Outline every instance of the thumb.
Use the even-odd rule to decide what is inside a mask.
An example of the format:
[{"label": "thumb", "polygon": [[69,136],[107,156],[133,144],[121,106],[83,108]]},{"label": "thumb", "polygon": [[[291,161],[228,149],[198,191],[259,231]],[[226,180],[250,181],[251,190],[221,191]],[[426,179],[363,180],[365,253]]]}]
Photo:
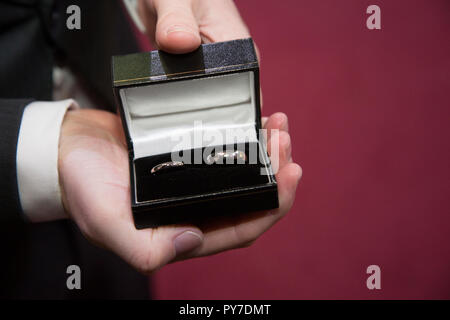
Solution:
[{"label": "thumb", "polygon": [[136,230],[133,223],[124,223],[125,221],[118,220],[113,227],[110,225],[104,228],[105,233],[97,232],[96,237],[101,236],[101,243],[106,244],[109,249],[114,252],[128,263],[141,272],[147,274],[157,270],[172,261],[177,260],[201,246],[203,242],[203,234],[198,228],[191,226],[167,226],[150,229]]},{"label": "thumb", "polygon": [[157,17],[155,40],[159,49],[172,53],[185,53],[190,52],[198,48],[201,43],[201,39],[198,25],[193,13],[191,1],[169,0],[154,0],[153,4]]}]

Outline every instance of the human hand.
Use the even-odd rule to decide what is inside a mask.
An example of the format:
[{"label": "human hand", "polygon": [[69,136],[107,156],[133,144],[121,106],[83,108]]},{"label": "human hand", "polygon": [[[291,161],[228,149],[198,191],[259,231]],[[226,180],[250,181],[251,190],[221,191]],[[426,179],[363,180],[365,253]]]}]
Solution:
[{"label": "human hand", "polygon": [[139,14],[146,28],[146,32],[154,46],[159,49],[172,53],[185,53],[193,51],[202,43],[208,43],[247,38],[251,36],[235,5],[232,0],[140,0],[138,3]]},{"label": "human hand", "polygon": [[[279,169],[277,176],[280,208],[268,211],[244,214],[237,217],[220,219],[211,223],[197,226],[189,225],[175,225],[139,230],[135,228],[131,211],[128,155],[120,119],[115,115],[104,111],[94,110],[75,110],[67,112],[62,125],[59,148],[59,172],[63,203],[69,215],[77,224],[84,235],[96,244],[112,251],[141,272],[149,273],[172,261],[213,254],[224,250],[247,246],[253,242],[265,231],[288,212],[294,200],[296,187],[301,175],[301,168],[292,162],[290,141],[286,115],[278,113],[265,120],[265,128],[281,130],[278,136],[280,149],[279,155]],[[269,150],[276,136],[269,136],[268,140]]]}]

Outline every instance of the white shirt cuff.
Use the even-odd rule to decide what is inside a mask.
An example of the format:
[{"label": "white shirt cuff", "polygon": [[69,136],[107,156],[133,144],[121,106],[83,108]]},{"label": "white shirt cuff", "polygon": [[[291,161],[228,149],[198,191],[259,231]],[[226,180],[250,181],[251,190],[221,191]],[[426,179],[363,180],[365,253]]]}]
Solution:
[{"label": "white shirt cuff", "polygon": [[18,190],[21,204],[25,216],[32,222],[41,222],[61,219],[67,217],[62,204],[58,172],[58,157],[60,132],[63,119],[66,112],[69,108],[80,108],[73,99],[52,102],[34,102],[28,105],[24,111],[19,132],[16,157]]}]

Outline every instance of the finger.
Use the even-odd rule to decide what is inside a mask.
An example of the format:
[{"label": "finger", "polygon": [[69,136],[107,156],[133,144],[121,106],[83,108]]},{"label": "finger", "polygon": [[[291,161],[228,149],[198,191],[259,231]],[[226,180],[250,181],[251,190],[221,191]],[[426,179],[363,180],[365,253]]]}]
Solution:
[{"label": "finger", "polygon": [[[283,113],[279,112],[272,115],[266,120],[263,126],[264,130],[265,138],[268,143],[271,139],[272,134],[276,133],[278,136],[281,131],[283,131],[287,132],[288,128],[288,126],[287,121],[288,123],[287,116]],[[272,150],[276,149],[277,147],[276,145],[272,144],[270,149],[268,145],[268,150],[270,156]]]},{"label": "finger", "polygon": [[194,1],[194,11],[200,27],[200,31],[203,42],[208,43],[226,41],[251,37],[248,29],[241,17],[237,8],[232,0],[209,0],[207,1]]},{"label": "finger", "polygon": [[290,135],[284,131],[280,131],[276,134],[272,134],[268,142],[267,146],[267,150],[269,154],[273,168],[274,172],[278,172],[278,170],[284,167],[287,163],[292,162],[291,154],[292,152],[291,142]]},{"label": "finger", "polygon": [[[130,202],[129,186],[125,179],[121,179],[126,173],[125,165],[127,161],[125,152],[112,151],[119,159],[106,159],[90,150],[76,149],[67,154],[66,158],[60,166],[61,180],[67,199],[67,206],[70,210],[71,215],[85,236],[93,242],[115,253],[138,270],[145,273],[149,273],[168,263],[176,257],[182,255],[199,246],[203,240],[203,234],[197,227],[183,225],[141,230],[136,229],[133,220]],[[94,155],[86,166],[86,154]],[[104,147],[99,141],[98,147],[102,152]],[[88,177],[90,183],[86,183],[86,177]],[[112,148],[119,148],[117,145]]]},{"label": "finger", "polygon": [[192,4],[190,0],[153,0],[152,4],[157,16],[155,39],[156,44],[159,49],[172,53],[185,53],[193,51],[200,46],[201,40],[199,28],[192,9]]},{"label": "finger", "polygon": [[184,256],[191,251],[200,246],[203,242],[203,235],[201,231],[194,227],[178,227],[170,226],[151,229],[136,230],[133,223],[120,223],[118,220],[115,228],[110,226],[105,229],[106,234],[103,236],[107,237],[105,243],[109,245],[111,250],[121,257],[127,262],[141,272],[147,274],[152,273],[173,260]]},{"label": "finger", "polygon": [[[106,219],[90,221],[83,233],[92,241],[113,252],[139,271],[146,274],[152,273],[173,260],[177,257],[181,257],[201,245],[203,241],[203,234],[198,228],[191,226],[168,226],[150,229],[137,230],[131,218],[131,212],[125,213],[130,218],[122,219]],[[97,213],[95,217],[102,216]]]},{"label": "finger", "polygon": [[228,224],[221,222],[208,226],[202,227],[204,236],[202,245],[185,255],[184,258],[209,255],[231,249],[245,246],[255,241],[260,235],[266,231],[289,211],[294,201],[297,184],[301,177],[302,172],[301,168],[296,164],[292,163],[287,165],[281,170],[277,176],[280,208],[266,212],[259,212],[244,214],[241,219]]},{"label": "finger", "polygon": [[283,167],[283,168],[276,176],[278,184],[278,189],[280,205],[278,212],[276,210],[274,215],[281,214],[282,217],[290,209],[293,204],[295,198],[295,194],[298,183],[302,176],[302,168],[298,164],[294,163],[290,163]]},{"label": "finger", "polygon": [[281,112],[277,112],[270,116],[266,122],[264,128],[268,130],[273,129],[277,129],[282,130],[288,132],[289,130],[288,122],[288,118],[287,115]]}]

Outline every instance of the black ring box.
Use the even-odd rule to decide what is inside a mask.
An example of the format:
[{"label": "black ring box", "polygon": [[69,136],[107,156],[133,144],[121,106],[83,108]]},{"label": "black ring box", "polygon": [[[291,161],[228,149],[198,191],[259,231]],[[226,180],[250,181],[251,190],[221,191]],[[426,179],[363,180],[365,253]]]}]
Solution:
[{"label": "black ring box", "polygon": [[[254,211],[270,210],[278,207],[277,184],[266,149],[264,136],[261,132],[259,66],[253,42],[251,38],[202,45],[192,53],[178,55],[155,51],[112,57],[112,70],[114,95],[125,132],[129,154],[131,203],[135,224],[138,229],[171,224],[195,223],[199,221]],[[245,164],[215,164],[208,166],[195,164],[202,156],[222,150],[237,150],[245,151],[248,159]],[[173,161],[174,157],[182,157],[187,164],[190,160],[194,165],[187,165],[178,170],[168,170],[156,175],[150,172],[154,166],[161,163]],[[223,132],[235,134],[234,139],[209,142],[204,136],[219,136]],[[196,134],[202,134],[203,139],[196,140]],[[179,139],[172,139],[179,133]]]}]

